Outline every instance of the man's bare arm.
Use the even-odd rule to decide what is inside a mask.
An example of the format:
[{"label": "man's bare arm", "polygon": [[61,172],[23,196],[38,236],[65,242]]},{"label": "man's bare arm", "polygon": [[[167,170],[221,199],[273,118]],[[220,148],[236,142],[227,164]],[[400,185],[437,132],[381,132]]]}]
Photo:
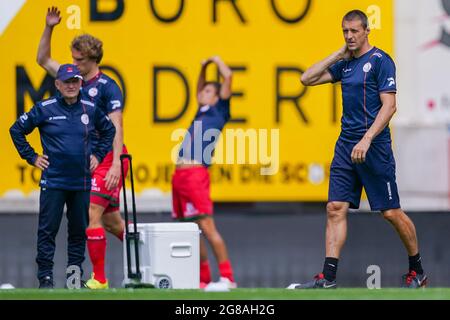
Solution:
[{"label": "man's bare arm", "polygon": [[232,71],[223,61],[219,56],[215,56],[210,59],[217,65],[219,72],[220,73],[224,80],[222,84],[221,85],[220,97],[225,100],[230,98],[232,94],[231,86],[232,82]]},{"label": "man's bare arm", "polygon": [[329,56],[313,65],[306,70],[301,77],[301,81],[303,85],[308,86],[313,86],[332,82],[333,80],[332,75],[328,72],[328,68],[335,63],[340,60],[345,59],[350,57],[350,53],[347,48],[347,45],[344,45],[341,49],[333,53]]},{"label": "man's bare arm", "polygon": [[364,136],[358,144],[356,144],[352,151],[351,158],[353,163],[362,163],[365,161],[366,155],[374,138],[379,135],[388,124],[392,117],[396,111],[396,97],[395,93],[391,92],[380,93],[380,97],[382,104],[382,106],[375,119],[375,120]]},{"label": "man's bare arm", "polygon": [[382,104],[382,106],[377,116],[376,117],[374,122],[366,133],[365,136],[373,140],[376,136],[380,134],[387,125],[396,111],[396,97],[395,93],[391,92],[381,93],[380,97]]},{"label": "man's bare arm", "polygon": [[201,68],[197,84],[197,98],[198,98],[200,93],[203,89],[205,85],[206,81],[206,71],[207,67],[212,61],[209,59],[205,60],[204,59],[201,63]]},{"label": "man's bare arm", "polygon": [[59,63],[51,58],[51,39],[54,26],[60,23],[61,19],[60,12],[57,7],[53,7],[48,9],[45,28],[40,40],[37,56],[37,63],[42,67],[50,74],[55,77],[60,65]]},{"label": "man's bare arm", "polygon": [[108,190],[110,190],[118,186],[119,181],[121,173],[120,156],[122,152],[123,146],[123,115],[121,111],[114,111],[108,115],[114,125],[116,130],[115,135],[113,142],[113,162],[111,167],[108,171],[105,177],[106,185],[105,185]]}]

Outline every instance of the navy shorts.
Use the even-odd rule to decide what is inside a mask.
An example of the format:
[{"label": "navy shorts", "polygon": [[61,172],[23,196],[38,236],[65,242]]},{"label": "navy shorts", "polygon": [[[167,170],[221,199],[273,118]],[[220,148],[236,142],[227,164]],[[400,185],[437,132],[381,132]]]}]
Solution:
[{"label": "navy shorts", "polygon": [[381,211],[400,208],[400,204],[396,181],[395,170],[395,161],[390,142],[382,143],[380,142],[372,143],[367,153],[365,162],[361,164],[354,164],[351,160],[351,154],[356,143],[347,142],[339,139],[336,143],[333,161],[331,165],[329,187],[328,201],[350,202],[350,208],[356,209],[359,208],[360,200],[363,186],[367,195],[371,209],[374,211]]}]

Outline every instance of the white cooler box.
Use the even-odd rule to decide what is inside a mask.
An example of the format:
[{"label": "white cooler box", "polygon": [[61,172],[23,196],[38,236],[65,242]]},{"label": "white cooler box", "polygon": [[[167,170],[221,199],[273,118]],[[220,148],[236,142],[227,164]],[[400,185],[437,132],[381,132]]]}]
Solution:
[{"label": "white cooler box", "polygon": [[[194,289],[199,289],[199,230],[197,224],[193,223],[138,223],[137,228],[140,240],[139,247],[139,261],[141,277],[140,284],[154,286],[155,288]],[[137,282],[133,279],[129,279],[128,274],[126,248],[126,241],[124,241],[124,287]],[[135,263],[135,250],[133,242],[130,242],[131,271],[136,272]],[[129,226],[131,233],[133,230],[133,226],[131,223]]]}]

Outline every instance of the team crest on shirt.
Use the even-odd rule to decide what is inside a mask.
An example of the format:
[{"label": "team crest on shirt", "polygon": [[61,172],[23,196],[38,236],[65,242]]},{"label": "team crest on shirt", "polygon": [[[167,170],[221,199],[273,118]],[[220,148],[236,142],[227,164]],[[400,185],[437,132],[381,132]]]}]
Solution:
[{"label": "team crest on shirt", "polygon": [[89,96],[94,97],[98,94],[98,89],[95,87],[91,88],[88,91]]},{"label": "team crest on shirt", "polygon": [[89,123],[89,116],[86,114],[82,114],[81,118],[81,122],[86,125]]},{"label": "team crest on shirt", "polygon": [[372,66],[370,62],[366,63],[363,67],[363,71],[366,73],[367,73],[371,70]]},{"label": "team crest on shirt", "polygon": [[200,112],[205,112],[209,110],[210,108],[210,106],[208,105],[204,105],[206,106],[202,106],[200,109]]}]

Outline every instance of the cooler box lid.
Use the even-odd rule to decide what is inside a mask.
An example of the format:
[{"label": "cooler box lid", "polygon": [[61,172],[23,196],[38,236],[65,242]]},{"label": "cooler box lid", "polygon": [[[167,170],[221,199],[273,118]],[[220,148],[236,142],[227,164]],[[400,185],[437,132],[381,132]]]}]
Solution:
[{"label": "cooler box lid", "polygon": [[177,222],[173,223],[138,223],[138,229],[144,230],[144,232],[198,232],[199,230],[198,226],[196,223],[188,222]]}]

